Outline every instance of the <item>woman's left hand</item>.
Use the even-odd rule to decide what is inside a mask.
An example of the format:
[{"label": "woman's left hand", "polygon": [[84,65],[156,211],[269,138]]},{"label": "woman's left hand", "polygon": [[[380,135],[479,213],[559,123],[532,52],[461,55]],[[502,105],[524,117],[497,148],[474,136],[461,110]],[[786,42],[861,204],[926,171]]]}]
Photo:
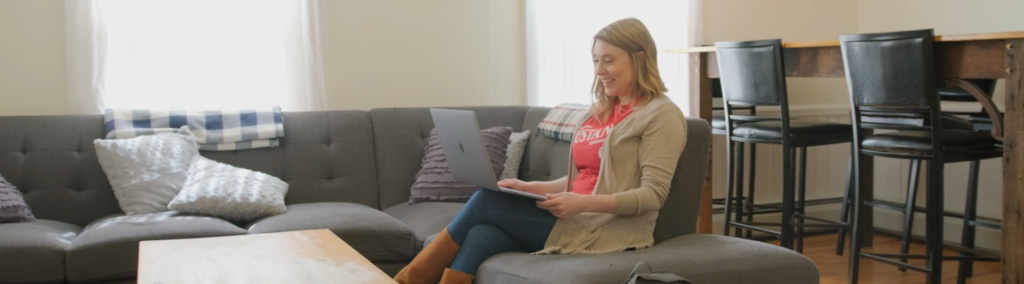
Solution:
[{"label": "woman's left hand", "polygon": [[569,218],[578,214],[584,211],[587,204],[586,201],[586,196],[570,192],[560,192],[562,193],[547,194],[548,201],[536,201],[538,207],[549,211],[555,216],[559,218]]}]

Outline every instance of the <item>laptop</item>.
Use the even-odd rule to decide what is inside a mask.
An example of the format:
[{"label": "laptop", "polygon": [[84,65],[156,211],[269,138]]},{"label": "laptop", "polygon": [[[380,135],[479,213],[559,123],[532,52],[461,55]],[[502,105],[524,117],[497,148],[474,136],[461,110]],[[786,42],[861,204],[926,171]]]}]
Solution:
[{"label": "laptop", "polygon": [[497,177],[494,172],[483,142],[475,113],[471,111],[442,109],[431,108],[430,112],[452,175],[458,181],[490,190],[524,196],[540,200],[547,200],[546,196],[526,192],[508,188],[498,187]]}]

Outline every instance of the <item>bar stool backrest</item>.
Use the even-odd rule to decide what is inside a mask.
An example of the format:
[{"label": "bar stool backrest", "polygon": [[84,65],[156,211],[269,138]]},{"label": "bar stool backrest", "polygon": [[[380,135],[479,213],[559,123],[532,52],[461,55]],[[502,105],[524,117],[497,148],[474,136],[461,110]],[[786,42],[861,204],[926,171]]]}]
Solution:
[{"label": "bar stool backrest", "polygon": [[[730,137],[734,126],[741,123],[761,121],[781,121],[784,144],[788,145],[789,129],[788,102],[781,39],[770,40],[723,42],[715,42],[726,120],[726,136]],[[756,117],[756,106],[780,106],[781,117]],[[733,110],[744,109],[749,111],[750,115],[734,115]]]},{"label": "bar stool backrest", "polygon": [[938,100],[937,83],[933,51],[934,39],[932,30],[924,30],[871,34],[845,35],[840,37],[844,62],[852,103],[857,106],[928,109],[935,105]]},{"label": "bar stool backrest", "polygon": [[[864,136],[860,130],[866,129],[917,130],[930,132],[933,149],[943,149],[941,140],[942,122],[934,54],[934,38],[932,29],[922,30],[840,36],[841,48],[851,102],[851,111],[856,149]],[[934,151],[930,158],[940,155],[941,151]],[[924,123],[905,123],[911,120],[920,120]]]},{"label": "bar stool backrest", "polygon": [[723,96],[729,104],[753,105],[758,106],[766,105],[777,106],[786,102],[786,83],[783,68],[781,39],[768,40],[733,42],[719,42],[715,43]]}]

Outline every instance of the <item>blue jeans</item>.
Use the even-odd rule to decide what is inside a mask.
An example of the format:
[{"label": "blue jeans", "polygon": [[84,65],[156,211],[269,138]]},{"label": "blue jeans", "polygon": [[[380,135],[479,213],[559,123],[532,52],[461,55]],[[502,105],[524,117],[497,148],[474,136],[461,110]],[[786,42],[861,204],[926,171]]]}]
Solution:
[{"label": "blue jeans", "polygon": [[534,252],[542,249],[557,219],[548,211],[537,207],[534,199],[511,194],[501,193],[481,188],[470,199],[448,226],[448,232],[454,242],[461,246],[450,268],[464,273],[475,275],[479,265],[489,257],[504,252],[515,251]]}]

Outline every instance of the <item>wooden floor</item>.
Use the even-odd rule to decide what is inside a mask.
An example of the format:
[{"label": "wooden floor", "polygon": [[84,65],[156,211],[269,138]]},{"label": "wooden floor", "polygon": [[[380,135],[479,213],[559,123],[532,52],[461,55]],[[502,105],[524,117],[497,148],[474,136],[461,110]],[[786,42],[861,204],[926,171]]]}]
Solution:
[{"label": "wooden floor", "polygon": [[[847,283],[848,263],[849,263],[848,250],[841,256],[835,255],[836,233],[805,238],[804,254],[815,262],[819,268],[821,284],[832,284]],[[894,266],[870,260],[862,259],[860,263],[860,283],[924,283],[925,277],[923,273],[911,271],[901,272]],[[1001,277],[1001,268],[999,262],[974,262],[974,277],[968,279],[967,283],[979,284],[988,283],[1000,283]],[[862,249],[862,252],[899,253],[900,240],[893,236],[877,234],[874,238],[874,243],[872,247]],[[955,261],[943,261],[943,283],[956,283],[957,273],[959,263]],[[924,244],[914,243],[911,247],[911,253],[918,254],[924,254]],[[924,260],[910,260],[912,264],[923,266]],[[956,251],[946,250],[945,255],[955,255]],[[777,244],[777,240],[767,242]]]}]

